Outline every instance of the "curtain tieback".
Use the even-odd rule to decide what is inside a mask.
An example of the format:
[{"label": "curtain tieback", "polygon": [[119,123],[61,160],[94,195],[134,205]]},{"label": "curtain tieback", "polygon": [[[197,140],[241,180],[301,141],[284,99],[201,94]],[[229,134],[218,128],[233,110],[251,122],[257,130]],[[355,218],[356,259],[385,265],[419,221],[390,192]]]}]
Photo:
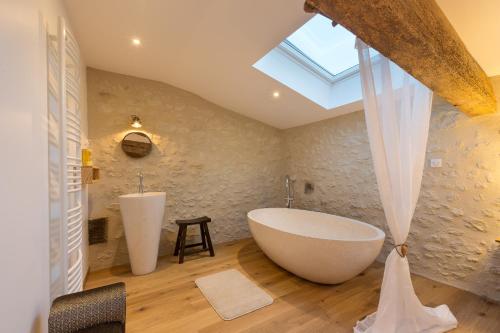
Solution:
[{"label": "curtain tieback", "polygon": [[395,248],[400,257],[405,258],[407,254],[409,249],[409,246],[405,243],[401,244],[399,244],[394,246],[394,250]]}]

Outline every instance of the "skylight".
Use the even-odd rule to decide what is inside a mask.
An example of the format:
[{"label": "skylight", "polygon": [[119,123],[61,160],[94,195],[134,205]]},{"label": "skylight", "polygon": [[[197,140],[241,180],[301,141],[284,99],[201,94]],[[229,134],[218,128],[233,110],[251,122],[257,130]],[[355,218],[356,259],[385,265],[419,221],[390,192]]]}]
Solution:
[{"label": "skylight", "polygon": [[331,20],[321,15],[316,15],[305,24],[286,39],[285,42],[295,48],[305,56],[322,68],[327,71],[330,75],[335,76],[342,72],[351,68],[358,64],[358,56],[357,51],[354,46],[356,37],[350,32],[340,25],[336,25],[333,29]]},{"label": "skylight", "polygon": [[[356,36],[351,33],[339,24],[333,27],[330,19],[318,14],[314,16],[308,21],[255,63],[253,67],[259,70],[327,110],[337,109],[339,112],[356,104],[361,105],[362,97],[358,61],[358,55],[355,45]],[[371,56],[378,55],[375,50]]]}]

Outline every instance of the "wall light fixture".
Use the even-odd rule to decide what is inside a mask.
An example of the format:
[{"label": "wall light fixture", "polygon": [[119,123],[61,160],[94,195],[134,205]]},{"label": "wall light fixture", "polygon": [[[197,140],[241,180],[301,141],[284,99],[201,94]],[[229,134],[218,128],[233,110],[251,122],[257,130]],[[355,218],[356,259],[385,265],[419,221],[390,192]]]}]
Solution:
[{"label": "wall light fixture", "polygon": [[140,118],[136,115],[132,115],[131,118],[131,123],[130,123],[133,128],[141,128],[142,126],[142,124]]}]

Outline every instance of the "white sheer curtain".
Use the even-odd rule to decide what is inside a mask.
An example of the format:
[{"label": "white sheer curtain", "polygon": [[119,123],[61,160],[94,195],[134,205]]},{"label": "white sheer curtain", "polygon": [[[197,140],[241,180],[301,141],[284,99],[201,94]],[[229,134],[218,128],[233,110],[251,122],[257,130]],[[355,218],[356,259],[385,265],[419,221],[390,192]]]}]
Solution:
[{"label": "white sheer curtain", "polygon": [[415,294],[411,280],[408,261],[405,254],[407,249],[405,244],[421,186],[432,101],[432,93],[429,89],[382,55],[371,57],[369,47],[358,39],[356,43],[358,51],[366,122],[377,183],[387,222],[394,241],[395,248],[391,251],[386,261],[381,293],[377,311],[358,323],[354,329],[354,333],[415,333],[420,332],[431,333],[444,332],[457,326],[456,319],[447,306],[443,305],[433,308],[423,306]]}]

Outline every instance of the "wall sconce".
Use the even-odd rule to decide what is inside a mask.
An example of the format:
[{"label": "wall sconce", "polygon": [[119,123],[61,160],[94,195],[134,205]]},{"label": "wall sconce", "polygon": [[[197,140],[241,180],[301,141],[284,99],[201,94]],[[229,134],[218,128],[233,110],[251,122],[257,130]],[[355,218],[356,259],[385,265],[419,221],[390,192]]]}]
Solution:
[{"label": "wall sconce", "polygon": [[141,121],[139,117],[135,115],[132,115],[131,118],[131,123],[130,123],[133,128],[141,128],[142,126],[142,125]]}]

